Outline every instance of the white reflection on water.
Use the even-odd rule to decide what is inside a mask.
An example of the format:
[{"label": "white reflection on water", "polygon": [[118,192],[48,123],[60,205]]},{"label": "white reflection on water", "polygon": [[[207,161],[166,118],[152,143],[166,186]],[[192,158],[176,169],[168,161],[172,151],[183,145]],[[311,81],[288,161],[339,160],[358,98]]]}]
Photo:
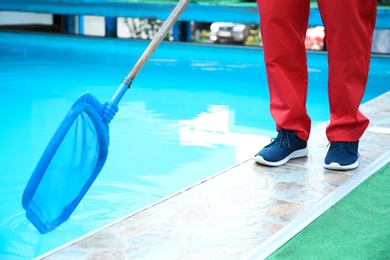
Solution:
[{"label": "white reflection on water", "polygon": [[234,147],[235,149],[236,163],[249,158],[255,154],[260,147],[270,140],[269,138],[264,136],[249,134],[234,131],[234,111],[230,110],[229,107],[221,105],[211,105],[207,108],[207,112],[203,112],[199,114],[194,118],[190,120],[179,120],[179,139],[181,145],[196,146],[210,146],[225,145]]}]

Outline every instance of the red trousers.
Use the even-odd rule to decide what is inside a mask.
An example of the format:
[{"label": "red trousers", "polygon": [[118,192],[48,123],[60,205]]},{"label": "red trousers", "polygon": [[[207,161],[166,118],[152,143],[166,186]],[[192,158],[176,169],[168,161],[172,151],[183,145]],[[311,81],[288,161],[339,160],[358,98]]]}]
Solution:
[{"label": "red trousers", "polygon": [[[368,76],[373,31],[375,25],[377,0],[318,0],[318,5],[325,29],[325,37],[328,54],[328,64],[329,68],[328,81],[328,95],[330,110],[330,122],[326,130],[327,137],[330,142],[339,141],[351,142],[359,140],[370,122],[358,109],[365,90]],[[298,137],[306,141],[310,136],[311,120],[307,113],[306,106],[308,79],[305,44],[304,46],[310,7],[310,0],[257,0],[259,10],[261,34],[263,42],[265,62],[270,95],[270,105],[271,113],[276,123],[277,132],[282,128],[288,130],[296,130]]]}]

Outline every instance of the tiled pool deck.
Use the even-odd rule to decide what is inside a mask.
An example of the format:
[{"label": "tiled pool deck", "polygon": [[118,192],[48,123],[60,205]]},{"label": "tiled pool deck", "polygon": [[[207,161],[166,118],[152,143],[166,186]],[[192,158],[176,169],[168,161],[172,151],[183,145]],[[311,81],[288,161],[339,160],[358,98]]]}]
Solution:
[{"label": "tiled pool deck", "polygon": [[360,110],[372,120],[369,127],[361,139],[359,152],[361,156],[359,168],[348,172],[326,171],[322,165],[328,142],[325,136],[326,123],[313,128],[309,143],[309,157],[292,160],[285,166],[273,168],[261,166],[250,159],[214,175],[208,179],[127,217],[79,240],[41,256],[45,259],[217,259],[241,259],[259,255],[257,251],[261,244],[265,244],[279,235],[285,235],[284,231],[287,225],[312,209],[352,177],[370,171],[378,158],[388,155],[390,148],[390,91],[383,95],[362,105]]}]

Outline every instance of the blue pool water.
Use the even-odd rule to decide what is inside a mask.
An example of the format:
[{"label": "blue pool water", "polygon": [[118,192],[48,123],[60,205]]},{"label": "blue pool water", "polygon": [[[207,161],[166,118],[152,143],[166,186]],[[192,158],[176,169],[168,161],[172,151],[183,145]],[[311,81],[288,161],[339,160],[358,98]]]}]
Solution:
[{"label": "blue pool water", "polygon": [[[274,124],[269,113],[267,88],[261,49],[165,43],[161,45],[139,74],[119,105],[119,111],[110,125],[110,144],[107,162],[97,179],[69,220],[56,230],[46,235],[40,235],[25,217],[21,204],[21,197],[26,184],[34,168],[49,140],[68,109],[81,93],[90,92],[101,101],[109,100],[147,45],[147,42],[124,40],[84,38],[11,33],[0,33],[0,88],[1,98],[0,109],[2,124],[0,131],[0,161],[2,169],[0,180],[0,259],[31,259],[136,211],[248,158],[262,146],[259,137],[264,136],[268,139],[274,135]],[[327,69],[326,55],[318,53],[309,54],[309,84],[308,111],[315,125],[328,119],[328,108],[326,94]],[[389,90],[389,86],[382,82],[390,82],[389,58],[373,57],[371,73],[364,102]]]}]

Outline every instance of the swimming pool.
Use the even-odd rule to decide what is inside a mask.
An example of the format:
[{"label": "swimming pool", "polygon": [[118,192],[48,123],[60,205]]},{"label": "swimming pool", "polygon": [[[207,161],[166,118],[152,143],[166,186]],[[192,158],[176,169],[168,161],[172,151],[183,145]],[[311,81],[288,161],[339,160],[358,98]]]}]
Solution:
[{"label": "swimming pool", "polygon": [[[0,133],[0,162],[3,169],[0,181],[2,209],[0,213],[0,258],[13,259],[27,259],[37,256],[138,210],[249,157],[261,147],[262,135],[267,139],[274,136],[274,125],[269,114],[267,90],[261,49],[172,43],[163,43],[142,70],[120,103],[118,113],[110,125],[110,145],[108,159],[101,173],[70,219],[56,230],[46,235],[40,235],[25,217],[21,204],[22,192],[35,166],[54,131],[73,102],[84,92],[90,92],[101,101],[109,99],[149,43],[141,41],[76,37],[4,32],[0,34],[0,88],[2,100],[0,107],[2,122]],[[326,55],[312,52],[309,56],[309,85],[308,110],[315,125],[328,119],[328,109],[326,97]],[[377,56],[373,60],[365,101],[389,90],[389,86],[379,82],[389,82],[390,74],[389,59]]]}]

